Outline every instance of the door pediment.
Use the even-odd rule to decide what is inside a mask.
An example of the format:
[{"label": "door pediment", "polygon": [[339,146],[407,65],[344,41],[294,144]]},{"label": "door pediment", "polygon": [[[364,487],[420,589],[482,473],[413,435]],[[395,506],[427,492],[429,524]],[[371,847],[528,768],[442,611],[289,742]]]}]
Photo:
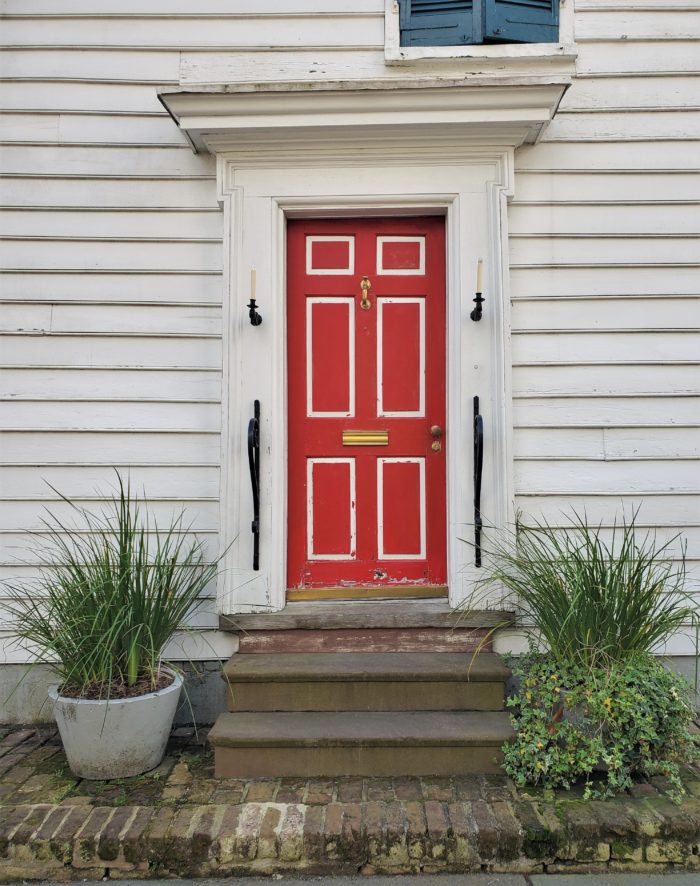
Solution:
[{"label": "door pediment", "polygon": [[241,140],[302,137],[322,132],[324,141],[341,137],[348,142],[356,142],[371,134],[374,138],[401,131],[404,137],[437,132],[441,138],[457,136],[472,143],[512,147],[535,142],[554,115],[571,79],[565,76],[489,78],[410,78],[400,81],[375,80],[313,83],[216,84],[160,93],[158,98],[189,139],[195,151],[207,151],[214,154],[237,149]]}]

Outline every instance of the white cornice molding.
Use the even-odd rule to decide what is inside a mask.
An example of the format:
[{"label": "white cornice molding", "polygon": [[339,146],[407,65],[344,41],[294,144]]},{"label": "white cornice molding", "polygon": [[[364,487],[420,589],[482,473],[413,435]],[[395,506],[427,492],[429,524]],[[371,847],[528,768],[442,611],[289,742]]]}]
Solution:
[{"label": "white cornice molding", "polygon": [[356,151],[358,144],[369,139],[400,143],[410,137],[458,141],[463,144],[514,147],[535,141],[552,118],[571,79],[565,76],[548,77],[482,78],[409,78],[405,81],[372,80],[345,82],[256,84],[252,83],[191,87],[182,91],[160,93],[159,99],[198,151],[218,152],[236,150],[244,143],[253,152],[269,150],[276,142],[288,152],[292,140],[301,146],[306,139],[318,147],[323,143]]}]

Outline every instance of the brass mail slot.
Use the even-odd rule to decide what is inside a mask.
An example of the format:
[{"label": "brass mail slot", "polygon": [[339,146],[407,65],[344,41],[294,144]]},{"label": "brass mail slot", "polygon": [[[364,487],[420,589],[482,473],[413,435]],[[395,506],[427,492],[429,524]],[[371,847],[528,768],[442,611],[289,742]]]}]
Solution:
[{"label": "brass mail slot", "polygon": [[387,429],[382,431],[342,431],[342,442],[344,446],[387,446],[389,442],[389,433]]}]

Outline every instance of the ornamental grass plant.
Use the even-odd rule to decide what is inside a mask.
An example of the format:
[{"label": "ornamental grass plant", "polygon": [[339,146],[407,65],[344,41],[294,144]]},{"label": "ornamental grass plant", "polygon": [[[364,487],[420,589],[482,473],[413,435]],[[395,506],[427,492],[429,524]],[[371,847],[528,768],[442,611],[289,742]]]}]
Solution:
[{"label": "ornamental grass plant", "polygon": [[172,679],[161,672],[161,658],[165,645],[201,603],[201,594],[217,573],[217,562],[206,563],[201,543],[193,537],[182,509],[162,530],[148,514],[148,502],[133,492],[117,472],[118,490],[101,513],[92,513],[54,490],[75,514],[71,523],[47,511],[38,552],[41,560],[40,575],[36,581],[10,585],[10,611],[17,640],[37,663],[49,664],[57,671],[62,695],[77,698],[106,699],[143,694],[165,686]]},{"label": "ornamental grass plant", "polygon": [[686,577],[685,556],[674,562],[670,551],[680,536],[660,544],[653,532],[640,533],[636,525],[637,511],[629,518],[615,520],[610,539],[606,541],[603,526],[589,523],[586,517],[574,512],[564,528],[555,527],[546,521],[526,525],[519,521],[513,543],[497,545],[491,554],[477,594],[480,598],[491,597],[494,585],[501,595],[504,608],[515,609],[523,623],[533,627],[555,661],[591,668],[656,649],[685,625],[697,624],[697,604],[685,588]]}]

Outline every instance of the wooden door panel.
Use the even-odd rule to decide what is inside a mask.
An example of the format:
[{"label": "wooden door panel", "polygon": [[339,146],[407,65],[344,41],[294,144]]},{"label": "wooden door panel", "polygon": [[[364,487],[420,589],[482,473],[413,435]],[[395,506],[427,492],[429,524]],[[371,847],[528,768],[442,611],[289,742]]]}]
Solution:
[{"label": "wooden door panel", "polygon": [[[447,434],[443,434],[436,452],[429,428],[445,425],[445,265],[444,222],[442,218],[396,219],[293,220],[288,226],[288,412],[289,416],[288,583],[289,588],[334,587],[352,585],[391,586],[398,594],[404,584],[442,585],[446,582],[445,452]],[[369,309],[361,308],[361,277],[370,278]]]},{"label": "wooden door panel", "polygon": [[377,302],[377,388],[378,416],[405,417],[423,417],[425,413],[425,299],[409,297],[400,298],[378,297]]},{"label": "wooden door panel", "polygon": [[306,303],[307,314],[306,323],[306,343],[307,417],[348,417],[355,414],[355,352],[353,299],[310,297]]},{"label": "wooden door panel", "polygon": [[422,560],[426,559],[425,458],[378,458],[377,463],[378,472],[377,487],[378,515],[378,559],[383,560]]},{"label": "wooden door panel", "polygon": [[356,555],[356,487],[354,458],[340,458],[334,459],[310,458],[307,462],[307,524],[308,560],[354,560]]}]

